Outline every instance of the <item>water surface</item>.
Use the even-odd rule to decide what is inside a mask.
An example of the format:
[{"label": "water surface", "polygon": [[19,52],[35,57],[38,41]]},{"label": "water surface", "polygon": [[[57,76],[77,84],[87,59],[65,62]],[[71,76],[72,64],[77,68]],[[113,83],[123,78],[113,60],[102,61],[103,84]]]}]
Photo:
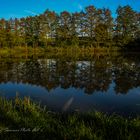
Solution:
[{"label": "water surface", "polygon": [[45,105],[50,109],[54,111],[78,111],[85,112],[94,110],[106,112],[111,113],[115,113],[123,115],[140,115],[140,63],[139,54],[122,54],[114,56],[110,55],[104,55],[81,58],[66,58],[66,56],[54,57],[49,57],[45,56],[33,58],[23,59],[18,59],[14,58],[8,59],[6,58],[0,59],[0,95],[9,99],[15,98],[17,92],[20,97],[29,96],[33,100],[39,102],[43,105]]}]

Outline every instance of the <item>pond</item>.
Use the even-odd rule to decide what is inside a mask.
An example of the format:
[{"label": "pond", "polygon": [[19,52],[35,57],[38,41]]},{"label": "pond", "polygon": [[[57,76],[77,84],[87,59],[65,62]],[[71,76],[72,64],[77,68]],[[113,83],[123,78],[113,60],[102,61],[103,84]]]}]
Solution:
[{"label": "pond", "polygon": [[109,113],[113,113],[132,116],[135,115],[140,115],[140,63],[139,54],[127,54],[111,55],[105,54],[103,55],[97,55],[90,57],[75,57],[73,58],[65,56],[46,56],[24,58],[20,59],[16,58],[0,58],[0,96],[4,97],[8,99],[14,99],[17,93],[22,99],[25,95],[29,97],[34,101],[41,103],[42,105],[46,105],[50,110],[55,111],[73,112],[74,111],[85,112],[94,110]]}]

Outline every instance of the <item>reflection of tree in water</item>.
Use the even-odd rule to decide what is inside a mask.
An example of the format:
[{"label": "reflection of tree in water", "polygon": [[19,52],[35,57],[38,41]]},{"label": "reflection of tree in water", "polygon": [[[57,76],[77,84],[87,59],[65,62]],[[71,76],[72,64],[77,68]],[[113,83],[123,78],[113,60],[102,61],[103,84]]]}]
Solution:
[{"label": "reflection of tree in water", "polygon": [[85,88],[85,92],[88,93],[92,94],[95,91],[107,91],[108,88],[110,83],[111,83],[110,78],[111,75],[110,74],[108,70],[107,72],[107,68],[106,66],[102,67],[97,64],[101,61],[99,61],[93,60],[95,61],[81,62],[81,65],[78,70],[79,70],[79,73],[77,74],[78,78],[75,80],[77,80],[76,83],[77,87],[81,88]]},{"label": "reflection of tree in water", "polygon": [[41,83],[39,82],[43,80],[42,77],[42,70],[41,66],[37,60],[29,60],[31,61],[26,61],[23,65],[21,71],[22,69],[21,74],[22,72],[21,79],[23,79],[23,81],[28,81],[26,82],[32,83],[38,85]]},{"label": "reflection of tree in water", "polygon": [[10,81],[19,83],[20,82],[25,83],[29,83],[34,85],[38,85],[46,87],[47,90],[50,90],[59,87],[59,86],[65,89],[72,87],[77,88],[83,89],[86,93],[91,94],[96,91],[107,92],[112,81],[114,81],[115,85],[114,90],[118,93],[126,93],[132,88],[140,86],[140,63],[134,59],[122,58],[124,57],[113,58],[110,56],[104,56],[100,57],[95,57],[89,60],[84,61],[74,60],[69,61],[65,59],[60,58],[54,59],[38,59],[22,61],[17,60],[1,61],[0,62],[0,82],[6,82]]},{"label": "reflection of tree in water", "polygon": [[124,61],[126,62],[121,63],[121,67],[119,64],[117,67],[115,71],[115,82],[116,84],[115,89],[116,93],[122,93],[127,94],[127,93],[129,90],[140,86],[140,63],[135,64],[137,63],[134,62],[129,60]]}]

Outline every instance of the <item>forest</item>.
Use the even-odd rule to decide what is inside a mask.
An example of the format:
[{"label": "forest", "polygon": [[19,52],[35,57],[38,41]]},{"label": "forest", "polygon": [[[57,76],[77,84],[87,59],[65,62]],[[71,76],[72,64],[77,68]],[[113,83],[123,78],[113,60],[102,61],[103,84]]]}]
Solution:
[{"label": "forest", "polygon": [[47,10],[42,14],[34,16],[23,17],[23,18],[0,19],[0,48],[12,48],[16,46],[19,47],[40,47],[44,48],[50,46],[54,47],[55,46],[59,47],[74,46],[79,46],[83,47],[87,46],[94,47],[115,47],[115,46],[124,48],[133,47],[138,47],[140,40],[140,12],[134,11],[129,5],[123,6],[119,6],[116,11],[116,16],[112,16],[110,9],[104,8],[100,9],[90,5],[80,12],[71,13],[67,11],[64,11],[59,14],[53,11]]}]

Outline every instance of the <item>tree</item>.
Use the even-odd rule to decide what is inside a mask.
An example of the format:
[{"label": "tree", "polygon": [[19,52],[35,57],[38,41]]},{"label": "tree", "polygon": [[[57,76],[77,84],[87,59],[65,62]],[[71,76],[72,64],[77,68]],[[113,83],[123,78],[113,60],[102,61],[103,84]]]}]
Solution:
[{"label": "tree", "polygon": [[79,42],[79,38],[78,40],[79,35],[80,23],[80,14],[76,12],[77,13],[73,13],[72,16],[71,21],[71,25],[70,29],[71,27],[70,31],[71,35],[70,33],[71,40],[71,43],[74,44],[78,44]]},{"label": "tree", "polygon": [[98,16],[97,18],[97,9],[93,6],[89,6],[85,8],[86,14],[86,18],[85,23],[86,21],[86,28],[87,26],[86,31],[86,36],[87,34],[89,38],[92,40],[94,36],[95,38],[95,34],[94,31],[97,20]]},{"label": "tree", "polygon": [[112,45],[113,31],[113,19],[111,15],[111,11],[109,9],[105,9],[106,8],[102,9],[98,9],[97,16],[98,14],[98,17],[96,22],[95,31],[94,29],[95,33],[95,37],[97,44],[97,46],[101,45],[106,46],[110,46]]},{"label": "tree", "polygon": [[5,22],[5,45],[10,48],[12,48],[14,45],[13,41],[13,37],[12,24],[11,25],[12,20],[13,19],[10,20]]},{"label": "tree", "polygon": [[61,12],[60,15],[59,20],[59,24],[57,30],[57,38],[60,42],[64,41],[63,42],[64,45],[68,43],[69,43],[69,42],[71,35],[71,14],[69,12],[65,11],[63,12]]},{"label": "tree", "polygon": [[137,26],[137,18],[136,13],[131,7],[127,5],[127,6],[122,7],[120,6],[118,7],[117,12],[116,27],[116,34],[118,41],[117,39],[118,43],[116,44],[120,45],[124,45],[127,44],[134,39],[136,30],[138,29]]},{"label": "tree", "polygon": [[34,16],[36,17],[27,17],[24,21],[24,26],[23,24],[24,28],[25,42],[28,43],[26,44],[34,47],[37,47],[38,46],[40,37],[41,31],[40,21],[38,20],[38,16]]},{"label": "tree", "polygon": [[5,19],[1,19],[0,22],[0,47],[4,47],[5,43],[5,37],[6,33],[5,28],[5,21],[6,23]]},{"label": "tree", "polygon": [[80,37],[84,37],[85,35],[86,30],[85,19],[85,15],[86,15],[84,11],[81,11],[79,14],[79,21],[80,19],[79,24],[79,28],[78,26],[79,30],[78,28],[78,33]]},{"label": "tree", "polygon": [[42,19],[41,26],[43,38],[47,41],[46,42],[47,44],[48,40],[52,40],[50,41],[52,42],[56,36],[56,31],[58,24],[58,15],[53,11],[46,10],[44,13],[44,14],[41,15],[41,21]]}]

